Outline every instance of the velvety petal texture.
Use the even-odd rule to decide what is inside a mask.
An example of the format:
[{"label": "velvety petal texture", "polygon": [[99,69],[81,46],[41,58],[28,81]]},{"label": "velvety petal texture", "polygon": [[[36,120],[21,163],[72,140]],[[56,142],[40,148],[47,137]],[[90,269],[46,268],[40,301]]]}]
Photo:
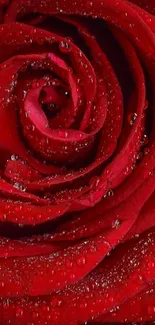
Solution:
[{"label": "velvety petal texture", "polygon": [[32,0],[0,0],[0,7],[0,325],[67,325],[145,323],[153,324],[155,320],[155,74],[155,0]]}]

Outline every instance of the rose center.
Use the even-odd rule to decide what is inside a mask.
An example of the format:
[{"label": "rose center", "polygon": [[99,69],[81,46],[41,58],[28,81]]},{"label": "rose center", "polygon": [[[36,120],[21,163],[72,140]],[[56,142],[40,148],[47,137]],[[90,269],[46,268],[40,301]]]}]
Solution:
[{"label": "rose center", "polygon": [[41,104],[42,108],[48,119],[50,119],[56,117],[60,112],[62,107],[66,106],[68,102],[69,98],[69,92],[66,88],[58,86],[56,86],[56,82],[53,82],[53,85],[49,87],[43,87],[43,88],[40,93],[39,102]]}]

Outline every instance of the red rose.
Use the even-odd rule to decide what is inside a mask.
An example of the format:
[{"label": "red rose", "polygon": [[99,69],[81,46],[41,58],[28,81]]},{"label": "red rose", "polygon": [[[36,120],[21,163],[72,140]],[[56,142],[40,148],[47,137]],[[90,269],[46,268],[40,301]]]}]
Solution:
[{"label": "red rose", "polygon": [[117,0],[9,0],[1,0],[0,5],[0,177],[0,325],[65,325],[145,322],[155,320],[154,282],[155,278],[155,119],[155,5],[153,0],[137,0],[133,1]]}]

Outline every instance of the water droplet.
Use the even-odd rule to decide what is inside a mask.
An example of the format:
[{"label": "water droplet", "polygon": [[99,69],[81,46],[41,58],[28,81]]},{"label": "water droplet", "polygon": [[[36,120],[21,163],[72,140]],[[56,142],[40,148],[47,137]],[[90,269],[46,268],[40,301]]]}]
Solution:
[{"label": "water droplet", "polygon": [[8,299],[6,299],[5,301],[4,299],[3,306],[4,309],[8,309],[10,304],[10,300]]},{"label": "water droplet", "polygon": [[146,136],[145,134],[141,140],[141,144],[142,146],[146,146],[148,143],[149,142],[147,134]]},{"label": "water droplet", "polygon": [[109,297],[109,301],[112,302],[114,301],[114,298],[113,297]]},{"label": "water droplet", "polygon": [[153,269],[155,267],[155,263],[151,261],[149,261],[148,264],[149,269]]},{"label": "water droplet", "polygon": [[61,52],[66,53],[68,53],[70,51],[70,47],[69,43],[65,41],[61,41],[59,44],[59,48]]},{"label": "water droplet", "polygon": [[19,308],[17,308],[16,313],[16,317],[20,317],[23,316],[23,309]]},{"label": "water droplet", "polygon": [[20,69],[21,72],[25,72],[27,69],[27,65],[25,64],[23,64]]},{"label": "water droplet", "polygon": [[145,111],[147,109],[149,104],[147,100],[145,100],[144,109]]},{"label": "water droplet", "polygon": [[126,176],[130,175],[131,171],[131,165],[130,167],[128,166],[127,165],[124,173]]},{"label": "water droplet", "polygon": [[145,148],[144,151],[144,155],[148,155],[150,153],[150,149],[149,148]]},{"label": "water droplet", "polygon": [[[131,277],[135,282],[139,283],[143,282],[143,277],[141,275],[134,273],[131,275]],[[131,260],[130,263],[133,264],[131,262],[134,262]]]},{"label": "water droplet", "polygon": [[139,160],[141,160],[143,157],[143,153],[141,152],[140,151],[137,155],[136,159]]},{"label": "water droplet", "polygon": [[137,116],[137,113],[132,113],[128,115],[128,120],[131,126],[132,125],[133,125],[136,120]]},{"label": "water droplet", "polygon": [[109,197],[114,195],[114,193],[112,189],[108,190],[108,191],[106,195],[107,196]]},{"label": "water droplet", "polygon": [[90,180],[90,186],[93,187],[97,187],[99,185],[100,181],[99,177],[96,176],[94,177]]},{"label": "water droplet", "polygon": [[113,221],[112,224],[112,228],[118,229],[120,225],[120,221],[117,219]]},{"label": "water droplet", "polygon": [[11,154],[11,160],[14,161],[18,159],[18,156],[17,156],[13,154],[12,156]]},{"label": "water droplet", "polygon": [[91,245],[90,247],[90,251],[91,253],[95,253],[97,250],[96,246],[95,245]]},{"label": "water droplet", "polygon": [[155,306],[148,306],[148,314],[151,315],[155,314]]},{"label": "water droplet", "polygon": [[108,286],[108,282],[103,282],[102,285],[103,288],[106,288]]},{"label": "water droplet", "polygon": [[23,184],[17,183],[18,182],[14,183],[14,185],[13,186],[17,189],[21,191],[26,191],[26,189]]},{"label": "water droplet", "polygon": [[53,300],[52,298],[51,304],[52,308],[54,305],[54,307],[61,306],[62,302],[62,301],[56,298],[54,298]]},{"label": "water droplet", "polygon": [[82,139],[83,135],[82,133],[77,133],[76,135],[76,139]]},{"label": "water droplet", "polygon": [[33,319],[35,319],[39,317],[39,315],[36,311],[36,313],[33,313]]},{"label": "water droplet", "polygon": [[5,213],[3,216],[3,220],[6,220],[7,219],[7,215]]},{"label": "water droplet", "polygon": [[66,267],[69,268],[73,266],[73,263],[71,261],[67,261],[66,263]]},{"label": "water droplet", "polygon": [[77,264],[80,266],[84,265],[85,263],[86,265],[86,258],[84,256],[80,257],[77,261]]},{"label": "water droplet", "polygon": [[81,303],[80,305],[80,309],[81,307],[82,309],[87,307],[87,303]]},{"label": "water droplet", "polygon": [[75,274],[73,273],[70,274],[70,279],[73,280],[75,279]]}]

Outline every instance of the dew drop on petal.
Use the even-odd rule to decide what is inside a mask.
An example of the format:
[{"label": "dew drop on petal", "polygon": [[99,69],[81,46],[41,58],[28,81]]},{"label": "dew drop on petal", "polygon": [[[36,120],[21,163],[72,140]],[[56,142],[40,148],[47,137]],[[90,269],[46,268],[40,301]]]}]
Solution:
[{"label": "dew drop on petal", "polygon": [[111,302],[115,301],[114,300],[114,299],[111,295],[109,298],[110,303]]},{"label": "dew drop on petal", "polygon": [[3,216],[3,217],[4,222],[7,218],[7,215],[5,213]]},{"label": "dew drop on petal", "polygon": [[149,306],[148,307],[148,314],[150,315],[154,315],[155,313],[155,306],[151,306],[153,305]]},{"label": "dew drop on petal", "polygon": [[14,161],[18,159],[18,156],[17,156],[13,154],[11,156],[11,160]]},{"label": "dew drop on petal", "polygon": [[77,261],[77,264],[80,266],[84,265],[85,263],[86,265],[86,258],[84,256],[80,257]]},{"label": "dew drop on petal", "polygon": [[120,225],[120,221],[117,219],[113,221],[112,224],[112,228],[118,229]]},{"label": "dew drop on petal", "polygon": [[133,125],[136,120],[137,116],[137,113],[132,113],[128,115],[128,122],[131,124],[129,125]]},{"label": "dew drop on petal", "polygon": [[51,302],[51,306],[54,307],[60,306],[62,303],[62,301],[56,298],[53,298]]},{"label": "dew drop on petal", "polygon": [[23,309],[18,307],[16,311],[16,317],[20,317],[23,316]]},{"label": "dew drop on petal", "polygon": [[3,306],[4,309],[8,309],[10,304],[10,300],[8,299],[6,299],[5,301],[4,299]]},{"label": "dew drop on petal", "polygon": [[34,312],[33,315],[33,319],[37,319],[39,316],[40,315],[36,312]]},{"label": "dew drop on petal", "polygon": [[149,269],[153,269],[155,267],[155,263],[151,261],[148,262],[148,267]]},{"label": "dew drop on petal", "polygon": [[61,41],[59,44],[59,48],[61,52],[66,53],[68,53],[70,51],[70,47],[69,43],[65,41]]},{"label": "dew drop on petal", "polygon": [[14,189],[15,188],[21,191],[25,192],[26,190],[26,188],[22,185],[24,184],[16,183],[18,182],[14,183],[13,187],[14,185]]},{"label": "dew drop on petal", "polygon": [[90,251],[91,253],[95,253],[97,250],[96,246],[95,245],[91,245],[90,247]]},{"label": "dew drop on petal", "polygon": [[142,146],[144,146],[148,145],[149,139],[148,141],[148,136],[145,134],[141,140],[141,142],[140,142]]},{"label": "dew drop on petal", "polygon": [[99,177],[93,177],[90,181],[90,186],[93,187],[97,187],[99,185],[100,181]]},{"label": "dew drop on petal", "polygon": [[146,147],[144,150],[144,155],[148,155],[150,153],[150,149]]},{"label": "dew drop on petal", "polygon": [[109,189],[106,195],[107,196],[109,197],[114,195],[114,193],[112,189],[110,191]]},{"label": "dew drop on petal", "polygon": [[76,139],[81,139],[83,136],[83,134],[81,133],[77,133],[76,135]]},{"label": "dew drop on petal", "polygon": [[72,262],[68,260],[67,262],[66,260],[66,266],[67,268],[71,268],[73,265],[73,263]]},{"label": "dew drop on petal", "polygon": [[73,280],[75,279],[75,274],[73,273],[70,274],[70,279]]}]

